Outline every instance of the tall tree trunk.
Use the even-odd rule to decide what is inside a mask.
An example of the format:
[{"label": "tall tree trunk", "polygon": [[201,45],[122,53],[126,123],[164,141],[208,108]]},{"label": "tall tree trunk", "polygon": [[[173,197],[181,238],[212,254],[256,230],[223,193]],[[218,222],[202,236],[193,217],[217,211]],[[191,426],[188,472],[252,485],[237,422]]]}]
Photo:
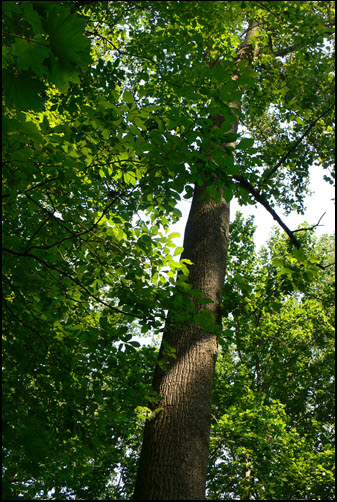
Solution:
[{"label": "tall tree trunk", "polygon": [[[217,348],[217,340],[215,332],[205,330],[186,321],[175,327],[173,322],[168,322],[164,333],[158,361],[165,356],[165,348],[167,344],[176,349],[176,357],[171,359],[165,371],[157,364],[154,375],[153,386],[162,399],[154,406],[164,408],[154,418],[146,423],[134,495],[134,500],[201,500],[205,498],[205,489],[208,460],[213,382]],[[225,274],[229,231],[229,204],[222,198],[220,203],[205,198],[206,183],[202,186],[196,185],[188,221],[185,229],[183,258],[191,259],[190,271],[188,281],[194,289],[200,290],[214,302],[203,306],[194,298],[195,311],[205,308],[213,314],[217,325],[221,324],[220,305]],[[238,54],[238,58],[245,56],[245,49],[248,48],[249,38],[253,33],[252,28],[247,34],[245,41]],[[221,117],[214,117],[213,125],[221,125]],[[237,132],[238,123],[234,122],[231,132]],[[237,102],[231,105],[238,108]]]},{"label": "tall tree trunk", "polygon": [[[135,490],[134,499],[155,500],[199,500],[205,498],[205,486],[208,458],[213,381],[217,347],[216,334],[204,331],[199,327],[187,323],[175,329],[168,327],[164,334],[160,357],[165,353],[165,342],[176,349],[176,358],[172,359],[166,371],[156,365],[153,387],[163,399],[155,405],[165,408],[152,420],[147,422],[145,427],[143,445]],[[229,223],[229,206],[223,199],[219,205],[211,200],[207,203],[200,200],[204,193],[205,187],[196,186],[195,192],[185,233],[183,258],[188,258],[195,264],[190,267],[189,283],[195,288],[202,291],[215,302],[206,306],[215,315],[217,322],[222,322],[219,310],[226,263]],[[197,312],[200,306],[196,303]]]}]

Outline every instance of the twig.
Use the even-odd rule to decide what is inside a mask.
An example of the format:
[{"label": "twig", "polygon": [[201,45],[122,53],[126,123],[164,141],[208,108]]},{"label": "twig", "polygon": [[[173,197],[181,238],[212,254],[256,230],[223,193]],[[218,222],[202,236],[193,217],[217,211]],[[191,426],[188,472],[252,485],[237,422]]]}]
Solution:
[{"label": "twig", "polygon": [[21,36],[6,32],[3,32],[4,35],[14,36],[13,37],[22,39],[27,41],[28,42],[32,42],[49,48],[49,45],[44,44],[36,41],[37,40],[30,39],[26,37]]},{"label": "twig", "polygon": [[42,222],[38,228],[30,238],[25,248],[26,251],[28,249],[30,244],[38,233],[42,228],[54,214],[54,213],[50,214],[49,214],[47,218]]},{"label": "twig", "polygon": [[320,218],[317,224],[313,225],[312,227],[297,229],[293,231],[293,233],[297,232],[306,231],[310,231],[319,226],[323,226],[319,224],[321,223],[320,222],[326,213],[325,211],[322,216]]},{"label": "twig", "polygon": [[[56,177],[44,181],[38,184],[23,191],[19,191],[18,190],[17,195],[25,194],[31,190],[33,190],[47,183],[49,183],[58,179],[58,177]],[[1,196],[3,197],[1,198],[5,198],[10,197],[10,194],[5,194]]]}]

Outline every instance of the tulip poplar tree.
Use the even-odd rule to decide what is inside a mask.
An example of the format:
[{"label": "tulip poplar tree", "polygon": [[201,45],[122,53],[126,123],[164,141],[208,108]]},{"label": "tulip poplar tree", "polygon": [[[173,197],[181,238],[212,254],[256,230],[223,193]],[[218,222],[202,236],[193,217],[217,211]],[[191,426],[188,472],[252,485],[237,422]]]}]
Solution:
[{"label": "tulip poplar tree", "polygon": [[[222,329],[232,296],[223,294],[230,231],[229,206],[234,196],[241,205],[261,204],[285,232],[294,269],[279,261],[278,265],[296,290],[298,269],[309,283],[326,266],[304,248],[298,233],[279,217],[278,210],[303,212],[311,165],[320,170],[326,181],[333,184],[334,144],[334,1],[247,1],[23,2],[3,2],[3,235],[4,382],[6,405],[4,415],[4,498],[109,499],[109,484],[127,467],[134,473],[136,467],[128,452],[140,450],[140,420],[146,420],[135,485],[123,491],[137,500],[204,500],[209,456],[212,395],[218,344],[230,332]],[[168,226],[181,217],[177,204],[183,198],[192,200],[182,248],[175,248]],[[157,362],[154,347],[142,347],[132,335],[163,334]],[[253,492],[243,492],[248,500]]]}]

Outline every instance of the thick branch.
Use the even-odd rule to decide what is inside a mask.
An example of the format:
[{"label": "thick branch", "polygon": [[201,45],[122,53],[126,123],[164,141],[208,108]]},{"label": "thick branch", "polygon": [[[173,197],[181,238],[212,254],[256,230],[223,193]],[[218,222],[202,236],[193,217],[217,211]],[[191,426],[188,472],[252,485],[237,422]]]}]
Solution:
[{"label": "thick branch", "polygon": [[[233,178],[238,181],[240,185],[253,195],[253,196],[259,203],[265,207],[265,208],[273,217],[287,234],[290,240],[294,245],[298,249],[302,248],[299,242],[294,235],[294,233],[303,230],[310,230],[308,229],[298,229],[292,232],[285,224],[270,205],[266,199],[261,195],[259,191],[254,188],[243,176],[239,175],[234,175]],[[324,266],[320,264],[315,264],[324,271],[328,266],[332,265]],[[311,229],[319,225],[319,221],[320,222],[325,213],[324,213],[317,224],[312,227]]]},{"label": "thick branch", "polygon": [[294,44],[286,48],[281,49],[277,51],[273,51],[272,54],[276,57],[282,57],[287,55],[293,52],[299,48],[301,46],[298,44]]},{"label": "thick branch", "polygon": [[287,234],[294,245],[298,249],[301,247],[299,242],[293,234],[293,233],[285,224],[270,205],[266,199],[242,176],[240,175],[234,175],[233,178],[244,188],[250,193],[251,193],[258,202],[265,207],[265,208],[273,217]]}]

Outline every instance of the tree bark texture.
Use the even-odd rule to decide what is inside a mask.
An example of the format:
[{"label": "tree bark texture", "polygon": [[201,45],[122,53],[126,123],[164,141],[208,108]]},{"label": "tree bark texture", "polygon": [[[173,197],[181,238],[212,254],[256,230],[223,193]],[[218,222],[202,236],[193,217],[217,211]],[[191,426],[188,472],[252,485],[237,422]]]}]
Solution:
[{"label": "tree bark texture", "polygon": [[[176,349],[176,358],[172,359],[165,373],[158,365],[155,370],[153,387],[163,399],[155,405],[164,408],[154,419],[146,423],[142,450],[134,499],[155,500],[197,500],[204,499],[208,457],[213,381],[217,347],[216,334],[206,332],[199,327],[187,323],[175,329],[169,326],[162,337],[168,344]],[[224,199],[218,204],[211,200],[207,203],[202,200],[205,188],[197,186],[195,192],[185,232],[184,249],[182,257],[190,259],[194,264],[190,267],[189,282],[194,289],[198,289],[215,302],[204,306],[213,313],[218,323],[221,323],[220,307],[222,286],[224,281],[229,227],[229,206]],[[195,301],[196,312],[200,305]]]},{"label": "tree bark texture", "polygon": [[[215,364],[217,353],[217,338],[215,332],[207,332],[199,326],[187,321],[178,325],[171,322],[169,315],[158,359],[165,357],[165,343],[176,349],[176,357],[171,359],[165,371],[157,364],[154,374],[153,386],[161,398],[153,408],[164,408],[153,419],[146,421],[143,442],[133,500],[201,500],[205,498],[205,491],[209,445],[212,395]],[[229,204],[222,198],[220,203],[205,198],[206,184],[202,186],[196,185],[184,238],[184,251],[181,257],[191,260],[188,281],[194,289],[200,290],[214,302],[202,306],[192,297],[196,312],[203,308],[213,312],[217,325],[221,325],[221,317],[220,306],[225,273],[229,232]],[[237,132],[238,123],[234,122],[231,132]],[[247,48],[248,37],[252,34],[249,29],[244,43]],[[214,117],[213,124],[218,127],[218,118]],[[237,102],[230,105],[239,109]],[[241,47],[238,57],[243,55]]]}]

